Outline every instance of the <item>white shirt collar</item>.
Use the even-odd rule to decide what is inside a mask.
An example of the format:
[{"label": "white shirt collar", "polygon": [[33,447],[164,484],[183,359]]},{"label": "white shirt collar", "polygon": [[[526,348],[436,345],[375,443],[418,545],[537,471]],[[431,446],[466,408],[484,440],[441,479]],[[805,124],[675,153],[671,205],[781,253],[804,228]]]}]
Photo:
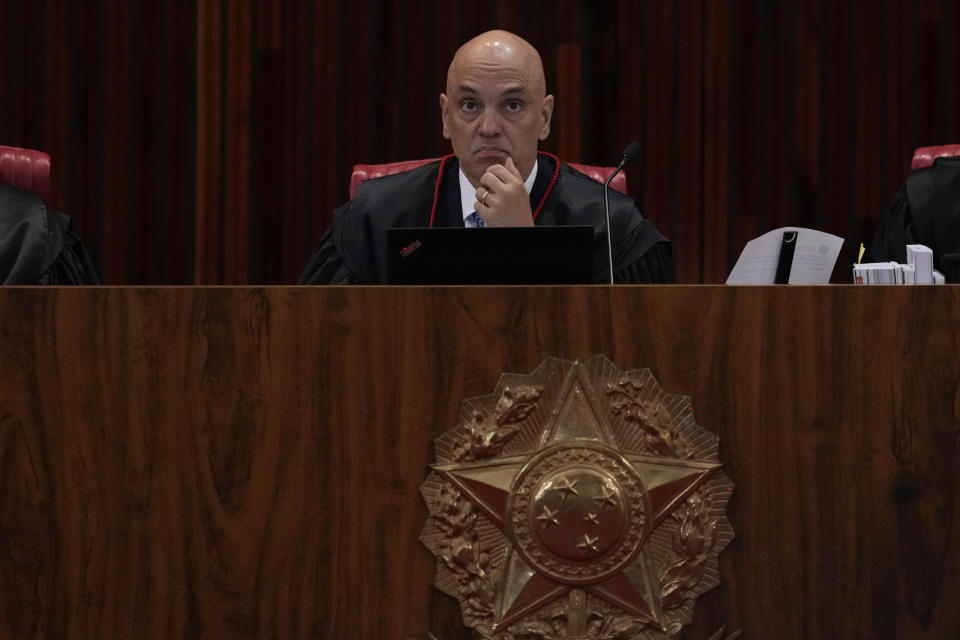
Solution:
[{"label": "white shirt collar", "polygon": [[[476,192],[476,188],[471,184],[461,168],[459,170],[459,179],[462,210],[462,214],[465,226],[470,227],[475,227],[473,219],[467,219],[475,212]],[[524,183],[526,189],[529,194],[532,190],[538,170],[538,163],[538,158]]]}]

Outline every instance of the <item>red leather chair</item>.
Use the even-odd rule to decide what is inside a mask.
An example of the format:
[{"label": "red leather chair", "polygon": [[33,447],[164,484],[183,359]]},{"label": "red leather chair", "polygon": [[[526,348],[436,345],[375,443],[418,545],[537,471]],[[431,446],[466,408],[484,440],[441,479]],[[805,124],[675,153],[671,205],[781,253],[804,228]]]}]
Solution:
[{"label": "red leather chair", "polygon": [[[438,158],[410,160],[383,164],[360,164],[354,165],[350,181],[349,196],[353,197],[360,183],[365,180],[398,173],[419,167],[440,160]],[[614,167],[603,167],[571,163],[567,163],[573,168],[587,175],[602,184],[616,168]],[[613,179],[610,186],[621,193],[627,193],[626,174],[622,172]]]},{"label": "red leather chair", "polygon": [[5,146],[0,146],[0,183],[9,184],[21,189],[39,194],[46,203],[50,202],[51,191],[50,176],[51,167],[50,156],[46,153],[41,151]]},{"label": "red leather chair", "polygon": [[940,157],[947,157],[960,156],[960,144],[949,145],[922,147],[916,149],[912,159],[911,170],[928,167],[932,166],[934,160]]}]

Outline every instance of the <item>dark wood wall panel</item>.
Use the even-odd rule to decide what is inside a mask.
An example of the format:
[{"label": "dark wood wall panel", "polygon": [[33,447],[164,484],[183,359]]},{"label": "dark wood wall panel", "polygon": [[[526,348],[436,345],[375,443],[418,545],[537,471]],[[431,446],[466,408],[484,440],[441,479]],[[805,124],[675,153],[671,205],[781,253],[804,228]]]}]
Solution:
[{"label": "dark wood wall panel", "polygon": [[960,289],[953,287],[674,287],[264,288],[248,287],[0,288],[0,569],[0,637],[22,639],[375,639],[428,638],[467,640],[457,605],[433,588],[435,560],[418,539],[428,513],[418,489],[433,462],[432,440],[456,424],[464,399],[491,394],[502,372],[528,374],[549,356],[584,360],[603,353],[622,369],[649,367],[665,392],[691,395],[697,422],[718,437],[725,471],[737,486],[726,512],[737,536],[720,556],[721,584],[699,599],[683,640],[708,640],[722,624],[746,638],[789,640],[955,640],[960,623],[960,426],[956,417],[960,378],[956,329],[942,320],[960,315]]},{"label": "dark wood wall panel", "polygon": [[630,139],[644,144],[644,156],[627,170],[630,188],[651,218],[674,240],[678,276],[682,282],[722,282],[746,240],[779,225],[813,226],[848,238],[845,265],[860,241],[869,241],[878,215],[904,179],[916,146],[960,141],[959,10],[953,0],[892,0],[858,3],[745,0],[557,0],[462,2],[380,0],[313,2],[305,0],[184,0],[147,4],[105,0],[14,0],[0,5],[0,143],[46,149],[53,155],[54,207],[70,213],[109,283],[292,283],[346,193],[352,164],[442,155],[450,148],[440,133],[437,99],[450,57],[463,40],[497,25],[522,33],[542,52],[550,90],[558,97],[552,134],[542,147],[570,160],[611,165]]}]

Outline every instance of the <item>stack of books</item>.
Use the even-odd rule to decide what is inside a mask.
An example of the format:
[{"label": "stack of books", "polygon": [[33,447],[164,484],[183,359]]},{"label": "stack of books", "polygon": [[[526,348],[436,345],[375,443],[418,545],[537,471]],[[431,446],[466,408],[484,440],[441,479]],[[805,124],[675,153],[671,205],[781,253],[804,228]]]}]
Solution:
[{"label": "stack of books", "polygon": [[907,264],[892,262],[862,263],[853,265],[853,284],[872,284],[889,285],[912,284],[944,284],[945,280],[943,274],[933,268],[933,255],[931,249],[923,245],[907,245],[906,249],[907,257]]}]

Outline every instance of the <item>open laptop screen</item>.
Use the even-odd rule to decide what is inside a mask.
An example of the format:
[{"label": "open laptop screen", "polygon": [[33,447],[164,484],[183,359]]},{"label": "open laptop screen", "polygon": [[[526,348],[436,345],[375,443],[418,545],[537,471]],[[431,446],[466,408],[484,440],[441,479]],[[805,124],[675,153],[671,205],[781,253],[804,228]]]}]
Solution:
[{"label": "open laptop screen", "polygon": [[589,226],[546,226],[542,227],[428,228],[392,228],[387,231],[387,276],[389,284],[584,284],[593,282],[593,228]]}]

